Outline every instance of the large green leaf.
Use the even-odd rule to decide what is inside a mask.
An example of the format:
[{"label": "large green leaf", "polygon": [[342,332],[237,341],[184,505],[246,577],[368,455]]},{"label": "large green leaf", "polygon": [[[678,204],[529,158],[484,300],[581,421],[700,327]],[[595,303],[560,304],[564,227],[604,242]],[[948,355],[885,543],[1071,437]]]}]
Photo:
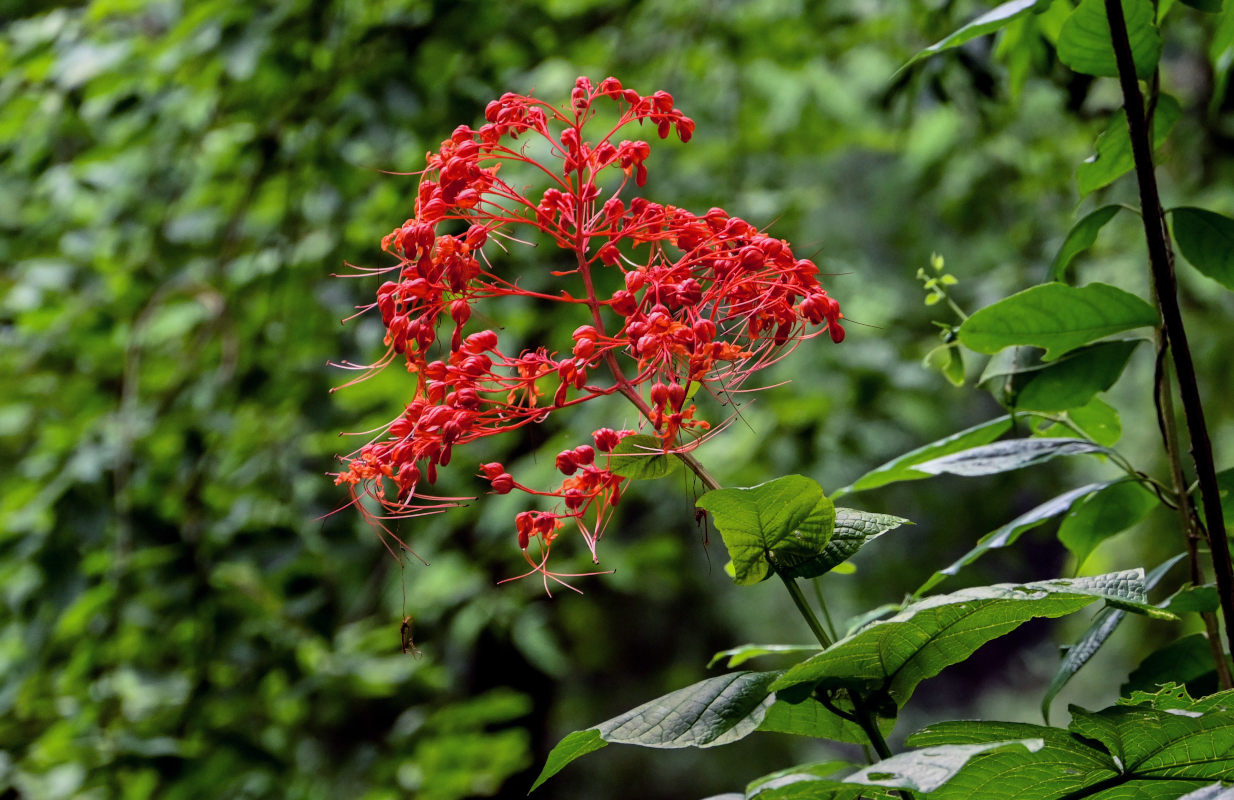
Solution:
[{"label": "large green leaf", "polygon": [[931,726],[909,738],[910,745],[939,748],[1038,738],[1044,745],[1036,751],[1012,749],[991,750],[970,760],[961,770],[929,796],[934,800],[955,800],[973,798],[985,800],[1039,800],[1043,798],[1109,800],[1174,800],[1234,775],[1234,693],[1224,692],[1195,702],[1174,686],[1156,695],[1139,694],[1133,700],[1093,713],[1072,705],[1069,730],[1017,723],[979,722],[948,722]]},{"label": "large green leaf", "polygon": [[651,701],[589,729],[572,733],[562,739],[550,754],[540,775],[532,786],[533,790],[572,761],[609,743],[621,743],[656,748],[712,747],[734,742],[754,732],[762,722],[774,699],[768,687],[780,673],[744,671],[709,678]]},{"label": "large green leaf", "polygon": [[[1085,634],[1073,645],[1067,648],[1062,661],[1043,698],[1041,706],[1043,718],[1048,724],[1050,706],[1054,698],[1070,680],[1092,657],[1121,623],[1126,614],[1124,610],[1108,606],[1097,613]],[[1186,556],[1184,552],[1167,560],[1148,573],[1145,579],[1145,591],[1151,590],[1177,562]]]},{"label": "large green leaf", "polygon": [[1051,266],[1051,278],[1056,281],[1064,281],[1068,267],[1077,256],[1095,243],[1099,232],[1123,207],[1118,205],[1106,205],[1091,212],[1076,223],[1068,233]]},{"label": "large green leaf", "polygon": [[1062,411],[1086,405],[1100,392],[1107,390],[1117,381],[1131,355],[1142,340],[1131,339],[1100,342],[1073,350],[1055,361],[1041,362],[1037,348],[1025,347],[1009,348],[994,355],[978,383],[987,385],[1003,405],[1020,409],[1049,412]]},{"label": "large green leaf", "polygon": [[1134,328],[1158,324],[1157,310],[1139,297],[1107,284],[1095,283],[1082,287],[1073,287],[1059,283],[1048,283],[1022,291],[977,311],[961,325],[958,335],[962,343],[978,352],[994,353],[1006,347],[1017,345],[1029,345],[1046,349],[1045,360],[1049,361],[1075,348],[1109,335]]},{"label": "large green leaf", "polygon": [[913,602],[889,619],[873,622],[849,635],[821,653],[787,670],[771,687],[776,690],[804,684],[827,688],[859,687],[867,692],[884,691],[900,707],[910,698],[916,686],[949,665],[964,660],[985,643],[1034,618],[1064,616],[1101,599],[1145,614],[1172,617],[1145,603],[1141,569],[1087,578],[977,587]]},{"label": "large green leaf", "polygon": [[800,475],[788,475],[754,487],[714,490],[703,495],[696,504],[710,514],[720,532],[734,566],[734,580],[741,585],[754,584],[777,572],[796,577],[813,577],[826,571],[825,547],[833,533],[836,515],[835,508],[815,481]]},{"label": "large green leaf", "polygon": [[901,67],[901,71],[918,62],[935,54],[961,45],[977,37],[997,31],[1021,15],[1035,11],[1042,11],[1051,4],[1054,0],[1012,0],[996,7],[974,19],[941,40],[921,50]]},{"label": "large green leaf", "polygon": [[947,567],[936,572],[914,593],[914,597],[920,597],[947,577],[954,575],[990,550],[1005,547],[1015,542],[1022,534],[1067,511],[1078,501],[1109,485],[1105,483],[1093,483],[1072,490],[1050,500],[1030,510],[979,539],[976,546]]},{"label": "large green leaf", "polygon": [[[1111,183],[1134,168],[1134,159],[1125,112],[1120,108],[1111,117],[1104,132],[1098,137],[1095,154],[1081,164],[1077,170],[1077,185],[1082,196]],[[1162,94],[1159,99],[1153,118],[1153,143],[1154,149],[1160,146],[1181,116],[1181,108],[1175,98]]]},{"label": "large green leaf", "polygon": [[1101,542],[1143,520],[1159,503],[1157,497],[1136,481],[1123,480],[1104,487],[1098,492],[1086,498],[1071,509],[1060,525],[1058,536],[1060,542],[1075,555],[1077,563],[1076,572],[1080,570],[1088,556]]},{"label": "large green leaf", "polygon": [[995,474],[1014,470],[1033,465],[1061,456],[1110,452],[1106,448],[1084,439],[1066,438],[1025,438],[1001,441],[944,456],[916,465],[917,470],[936,475],[945,473],[969,477]]},{"label": "large green leaf", "polygon": [[1218,213],[1199,208],[1183,207],[1171,210],[1174,235],[1181,251],[1188,261],[1203,274],[1217,281],[1227,288],[1234,289],[1234,219]]},{"label": "large green leaf", "polygon": [[639,480],[657,479],[672,473],[680,464],[679,458],[663,451],[663,444],[659,438],[645,434],[635,434],[623,438],[613,450],[608,469],[623,477]]},{"label": "large green leaf", "polygon": [[[1064,24],[1057,47],[1059,60],[1077,72],[1096,76],[1117,77],[1118,73],[1105,6],[1103,0],[1083,0]],[[1155,8],[1152,0],[1123,0],[1122,4],[1137,75],[1141,80],[1151,77],[1156,68],[1163,45],[1162,39],[1154,24]]]},{"label": "large green leaf", "polygon": [[836,491],[833,497],[852,492],[877,488],[891,483],[928,478],[932,474],[915,469],[915,465],[947,454],[954,453],[991,442],[1011,429],[1013,424],[1010,416],[1005,415],[974,426],[913,450],[876,468],[865,474],[848,486]]}]

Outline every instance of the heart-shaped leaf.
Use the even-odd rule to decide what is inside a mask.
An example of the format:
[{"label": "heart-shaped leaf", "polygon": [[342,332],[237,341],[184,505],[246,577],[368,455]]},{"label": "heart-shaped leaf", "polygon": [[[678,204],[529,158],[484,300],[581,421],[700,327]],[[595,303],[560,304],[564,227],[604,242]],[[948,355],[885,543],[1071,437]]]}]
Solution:
[{"label": "heart-shaped leaf", "polygon": [[800,475],[789,475],[754,487],[714,490],[703,495],[696,505],[709,513],[720,532],[734,566],[734,580],[741,585],[750,585],[766,579],[774,572],[796,577],[813,577],[826,571],[825,547],[832,536],[836,516],[834,506],[815,481]]}]

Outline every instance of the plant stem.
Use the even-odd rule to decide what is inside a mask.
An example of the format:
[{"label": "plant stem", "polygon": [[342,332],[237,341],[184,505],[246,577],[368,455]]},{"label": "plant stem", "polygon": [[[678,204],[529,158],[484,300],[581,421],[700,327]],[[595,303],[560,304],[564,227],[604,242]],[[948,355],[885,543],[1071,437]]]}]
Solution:
[{"label": "plant stem", "polygon": [[1178,302],[1172,252],[1155,178],[1151,139],[1122,6],[1121,0],[1104,0],[1123,96],[1140,196],[1141,212],[1148,247],[1149,263],[1165,338],[1172,356],[1202,502],[1207,536],[1225,627],[1227,644],[1234,652],[1234,571],[1220,501],[1211,443],[1207,430],[1195,371]]},{"label": "plant stem", "polygon": [[795,579],[777,572],[778,577],[782,580],[799,611],[824,649],[831,646],[832,641],[822,626],[818,618],[810,606]]}]

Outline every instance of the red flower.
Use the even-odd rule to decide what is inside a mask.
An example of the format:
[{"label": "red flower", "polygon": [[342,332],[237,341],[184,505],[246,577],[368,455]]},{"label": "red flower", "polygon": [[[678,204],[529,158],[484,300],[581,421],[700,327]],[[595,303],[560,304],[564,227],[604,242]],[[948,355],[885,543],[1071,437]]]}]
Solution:
[{"label": "red flower", "polygon": [[[460,126],[429,156],[417,190],[414,216],[383,238],[382,245],[397,260],[390,268],[361,271],[391,273],[368,309],[376,309],[386,329],[386,354],[370,366],[345,365],[367,377],[398,359],[415,378],[412,403],[374,440],[346,458],[335,483],[349,485],[357,504],[368,495],[394,517],[430,513],[457,505],[462,498],[437,498],[424,493],[461,445],[545,420],[552,412],[618,392],[631,401],[667,451],[693,448],[709,426],[691,400],[700,388],[719,394],[738,388],[748,377],[824,326],[836,343],[843,339],[839,306],[818,283],[815,263],[795,257],[789,245],[716,207],[701,215],[636,196],[623,200],[630,184],[646,185],[651,147],[645,140],[614,140],[630,124],[650,122],[662,139],[674,130],[685,143],[695,128],[666,91],[643,96],[609,77],[596,86],[579,77],[564,110],[527,95],[506,94],[487,105],[481,127]],[[485,464],[481,471],[497,494],[518,490],[556,502],[551,510],[522,512],[514,529],[524,552],[536,544],[538,557],[526,555],[533,572],[557,579],[544,562],[565,520],[574,521],[593,554],[623,482],[609,467],[610,454],[624,435],[604,427],[594,433],[595,449],[585,445],[558,454],[556,464],[566,480],[547,492],[523,487],[499,464]],[[545,346],[516,353],[503,351],[495,330],[469,330],[475,305],[511,294],[563,305],[582,317],[563,353]],[[539,234],[573,255],[577,267],[564,275],[560,294],[537,294],[524,290],[497,266],[504,243],[525,241]],[[539,190],[505,182],[498,171],[508,163],[530,166],[545,179]],[[591,133],[595,104],[608,102],[619,109],[615,126]],[[525,136],[547,140],[551,161],[537,161],[518,138]],[[603,296],[595,278],[603,271],[618,271],[624,288]]]}]

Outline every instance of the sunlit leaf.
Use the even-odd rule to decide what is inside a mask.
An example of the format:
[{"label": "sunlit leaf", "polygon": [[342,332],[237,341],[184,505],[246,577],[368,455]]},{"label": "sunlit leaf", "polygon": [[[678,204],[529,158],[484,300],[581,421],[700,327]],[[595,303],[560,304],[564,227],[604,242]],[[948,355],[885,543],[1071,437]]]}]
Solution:
[{"label": "sunlit leaf", "polygon": [[757,583],[776,572],[799,577],[812,577],[826,571],[825,547],[832,535],[836,517],[835,507],[815,481],[799,475],[789,475],[754,487],[714,490],[703,495],[696,504],[710,514],[723,539],[735,569],[735,582],[741,585]]}]

